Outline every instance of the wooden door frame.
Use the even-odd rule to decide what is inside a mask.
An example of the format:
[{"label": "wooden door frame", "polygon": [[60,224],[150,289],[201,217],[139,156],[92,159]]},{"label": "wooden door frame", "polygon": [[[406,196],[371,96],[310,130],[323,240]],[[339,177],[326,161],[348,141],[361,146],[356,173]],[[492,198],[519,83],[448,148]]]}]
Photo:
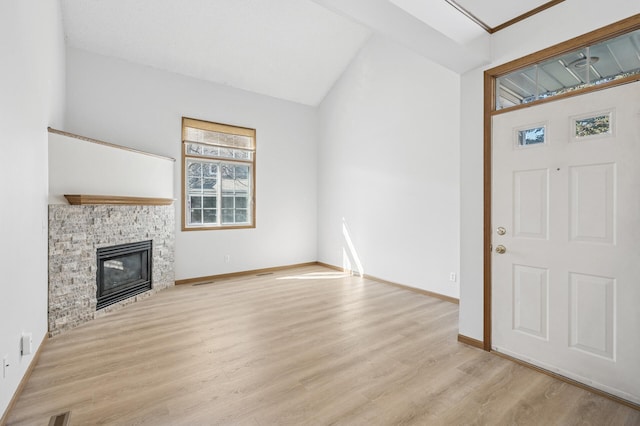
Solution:
[{"label": "wooden door frame", "polygon": [[493,116],[501,113],[526,108],[544,103],[616,86],[640,80],[640,74],[630,76],[591,87],[573,91],[549,98],[496,111],[496,79],[509,73],[571,51],[640,29],[640,13],[628,18],[529,55],[490,69],[484,72],[484,145],[483,149],[484,163],[483,176],[484,188],[484,218],[483,223],[484,255],[484,292],[483,349],[491,352],[492,337],[491,333],[492,323],[491,319],[492,311],[492,264],[491,260],[492,216],[492,133],[491,122]]}]

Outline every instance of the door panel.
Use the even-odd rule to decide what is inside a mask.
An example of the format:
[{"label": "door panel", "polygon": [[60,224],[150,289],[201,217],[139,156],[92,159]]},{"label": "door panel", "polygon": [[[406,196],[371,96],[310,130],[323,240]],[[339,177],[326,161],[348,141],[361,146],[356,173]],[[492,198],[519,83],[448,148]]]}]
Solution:
[{"label": "door panel", "polygon": [[548,169],[537,170],[514,171],[514,223],[513,227],[515,236],[520,237],[547,239],[548,211]]},{"label": "door panel", "polygon": [[548,320],[548,270],[546,269],[522,265],[514,265],[514,300],[513,306],[514,318],[513,329],[546,340],[548,332],[547,328]]},{"label": "door panel", "polygon": [[[504,246],[505,253],[492,253],[492,347],[497,351],[503,352],[640,404],[640,82],[638,82],[493,116],[492,247]],[[500,226],[505,232],[497,232]]]},{"label": "door panel", "polygon": [[596,165],[574,166],[570,167],[570,219],[571,241],[577,241],[612,244],[614,243],[615,216],[615,164],[594,164]]},{"label": "door panel", "polygon": [[615,361],[614,348],[614,338],[616,334],[614,314],[615,298],[615,279],[608,277],[601,277],[574,273],[570,273],[570,346],[598,356],[602,356]]}]

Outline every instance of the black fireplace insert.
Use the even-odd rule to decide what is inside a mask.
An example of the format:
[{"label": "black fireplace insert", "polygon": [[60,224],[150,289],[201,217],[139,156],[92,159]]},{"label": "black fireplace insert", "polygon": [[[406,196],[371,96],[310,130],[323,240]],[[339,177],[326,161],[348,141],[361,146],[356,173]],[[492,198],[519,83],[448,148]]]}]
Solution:
[{"label": "black fireplace insert", "polygon": [[152,289],[152,240],[144,241],[101,248],[97,248],[97,303],[96,310],[146,291]]}]

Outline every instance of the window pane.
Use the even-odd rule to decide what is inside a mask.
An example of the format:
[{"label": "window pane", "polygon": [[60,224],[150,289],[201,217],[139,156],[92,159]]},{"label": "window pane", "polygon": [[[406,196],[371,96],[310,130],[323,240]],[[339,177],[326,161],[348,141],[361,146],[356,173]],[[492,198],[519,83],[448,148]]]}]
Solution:
[{"label": "window pane", "polygon": [[204,209],[204,223],[210,224],[214,224],[217,223],[217,213],[215,209]]},{"label": "window pane", "polygon": [[191,143],[186,143],[186,155],[213,156],[219,156],[219,148],[214,146],[201,144]]},{"label": "window pane", "polygon": [[222,207],[223,209],[227,208],[231,209],[234,208],[234,197],[230,196],[227,196],[223,195],[222,202]]},{"label": "window pane", "polygon": [[189,155],[189,154],[193,155],[197,155],[201,154],[201,149],[202,145],[190,144],[186,144],[186,154]]},{"label": "window pane", "polygon": [[189,191],[198,191],[198,192],[202,190],[202,167],[203,165],[199,162],[195,162],[189,161],[187,164],[187,183]]},{"label": "window pane", "polygon": [[248,222],[247,218],[248,218],[247,214],[247,210],[243,209],[236,209],[236,223],[244,223]]},{"label": "window pane", "polygon": [[216,197],[203,197],[204,204],[203,202],[204,209],[205,208],[216,208]]},{"label": "window pane", "polygon": [[247,208],[248,202],[248,197],[244,196],[236,196],[235,199],[235,204],[236,208]]},{"label": "window pane", "polygon": [[190,127],[185,127],[186,132],[185,136],[188,141],[220,145],[239,148],[252,149],[254,145],[252,137],[208,130],[204,130]]},{"label": "window pane", "polygon": [[190,222],[192,224],[201,224],[202,222],[202,210],[198,209],[191,209]]},{"label": "window pane", "polygon": [[201,156],[215,158],[224,158],[244,160],[250,161],[253,157],[253,152],[241,149],[237,149],[192,143],[188,142],[186,145],[186,155]]},{"label": "window pane", "polygon": [[640,73],[640,56],[636,54],[630,54],[630,52],[637,52],[640,41],[640,30],[635,31],[600,43],[590,47],[590,61],[592,76],[592,81],[597,84]]},{"label": "window pane", "polygon": [[528,129],[518,131],[518,146],[525,146],[545,143],[545,127],[538,127],[534,128]]},{"label": "window pane", "polygon": [[235,166],[235,183],[234,188],[237,192],[241,192],[245,194],[247,193],[249,189],[251,184],[250,176],[250,167],[245,165],[240,166]]},{"label": "window pane", "polygon": [[190,177],[188,181],[189,189],[191,191],[201,191],[202,189],[202,184],[203,182],[201,178]]},{"label": "window pane", "polygon": [[234,220],[234,210],[232,209],[223,209],[222,212],[222,222],[226,224],[231,223],[235,223]]},{"label": "window pane", "polygon": [[217,177],[217,163],[213,163],[209,162],[203,164],[203,175],[205,178],[210,177]]},{"label": "window pane", "polygon": [[195,209],[196,208],[201,208],[202,206],[202,197],[198,196],[191,196],[190,199],[190,207]]},{"label": "window pane", "polygon": [[607,112],[607,114],[600,115],[578,119],[575,120],[575,137],[581,138],[582,137],[593,136],[601,134],[606,134],[611,132],[610,123],[611,114]]},{"label": "window pane", "polygon": [[640,57],[637,53],[640,42],[640,29],[635,31],[582,48],[556,56],[538,64],[518,70],[497,79],[496,92],[496,109],[504,108],[550,97],[638,74],[640,74]]},{"label": "window pane", "polygon": [[252,154],[250,151],[248,151],[234,150],[234,157],[235,159],[246,160],[251,160]]},{"label": "window pane", "polygon": [[222,179],[233,179],[234,177],[234,168],[231,164],[222,163],[221,166],[221,171]]},{"label": "window pane", "polygon": [[189,176],[200,177],[202,173],[202,163],[199,162],[189,161],[187,166],[188,170],[188,174]]},{"label": "window pane", "polygon": [[219,156],[225,158],[234,158],[234,151],[236,150],[231,149],[221,148],[220,151]]},{"label": "window pane", "polygon": [[208,192],[217,190],[216,183],[217,185],[217,179],[213,178],[205,178],[203,181],[203,189]]},{"label": "window pane", "polygon": [[249,166],[242,165],[244,166],[236,166],[235,169],[235,175],[236,179],[244,179],[244,180],[248,179],[249,173]]},{"label": "window pane", "polygon": [[497,109],[517,105],[535,100],[537,92],[536,81],[536,66],[532,66],[527,68],[513,72],[497,79],[497,93],[496,95]]}]

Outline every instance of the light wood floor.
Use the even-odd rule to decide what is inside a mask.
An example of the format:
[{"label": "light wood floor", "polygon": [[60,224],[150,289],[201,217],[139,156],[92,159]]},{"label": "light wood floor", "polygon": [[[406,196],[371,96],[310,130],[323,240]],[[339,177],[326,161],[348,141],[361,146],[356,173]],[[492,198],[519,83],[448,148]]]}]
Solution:
[{"label": "light wood floor", "polygon": [[320,267],[304,267],[260,277],[232,279],[213,284],[175,287],[49,340],[30,379],[9,418],[9,425],[47,425],[51,416],[71,410],[70,425],[116,424],[127,425],[363,425],[430,424],[640,425],[639,412],[495,356],[457,342],[457,305],[364,279],[346,276]]}]

